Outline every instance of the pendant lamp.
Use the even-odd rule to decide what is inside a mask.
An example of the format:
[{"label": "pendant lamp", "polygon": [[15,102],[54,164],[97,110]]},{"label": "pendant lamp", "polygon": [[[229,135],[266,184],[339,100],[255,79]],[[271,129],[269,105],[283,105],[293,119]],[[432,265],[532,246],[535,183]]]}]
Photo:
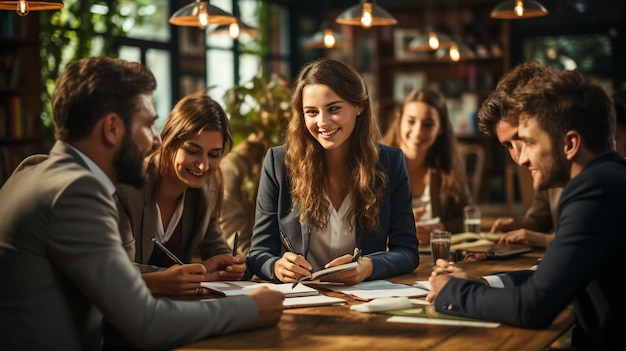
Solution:
[{"label": "pendant lamp", "polygon": [[217,25],[230,24],[238,20],[231,14],[219,8],[209,4],[208,1],[197,0],[179,9],[170,18],[168,23],[179,26],[183,26],[198,27],[203,29],[210,25],[215,24]]},{"label": "pendant lamp", "polygon": [[343,46],[345,42],[342,36],[338,33],[332,29],[328,23],[324,23],[320,26],[320,30],[316,32],[306,41],[305,45],[310,48],[327,49],[339,48]]},{"label": "pendant lamp", "polygon": [[538,2],[533,0],[506,0],[497,5],[490,13],[490,18],[501,19],[524,19],[544,16],[548,15],[548,12],[544,6]]},{"label": "pendant lamp", "polygon": [[51,10],[57,10],[62,8],[65,6],[61,0],[39,0],[35,1],[19,0],[8,1],[0,0],[0,10],[13,10],[17,12],[19,16],[24,16],[28,15],[30,11]]},{"label": "pendant lamp", "polygon": [[233,39],[237,39],[243,34],[245,34],[253,37],[259,35],[259,30],[240,21],[237,21],[232,23],[219,25],[209,32],[209,34],[214,35],[223,35],[227,34]]},{"label": "pendant lamp", "polygon": [[427,33],[419,35],[416,37],[409,43],[408,48],[409,50],[425,52],[434,51],[443,48],[447,48],[451,46],[454,42],[451,36],[445,33],[437,31],[433,28],[429,28],[431,29],[427,29]]},{"label": "pendant lamp", "polygon": [[360,26],[367,28],[374,26],[389,26],[397,24],[397,20],[387,11],[369,0],[361,0],[360,4],[350,7],[339,14],[336,19],[336,22],[340,24]]}]

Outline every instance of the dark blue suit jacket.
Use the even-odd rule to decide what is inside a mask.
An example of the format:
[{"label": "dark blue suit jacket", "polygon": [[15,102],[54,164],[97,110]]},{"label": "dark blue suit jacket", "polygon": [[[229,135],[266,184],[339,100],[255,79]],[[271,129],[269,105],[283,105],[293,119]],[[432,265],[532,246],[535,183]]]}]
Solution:
[{"label": "dark blue suit jacket", "polygon": [[[363,255],[371,258],[374,266],[373,273],[368,279],[384,279],[413,271],[419,264],[418,244],[416,236],[415,224],[411,206],[411,195],[405,161],[402,153],[399,149],[380,145],[380,164],[388,176],[388,185],[385,189],[378,230],[373,233],[365,233],[358,223],[357,218],[356,238],[357,246],[363,250]],[[298,210],[292,210],[292,206],[289,180],[284,173],[284,145],[268,150],[264,163],[257,199],[255,226],[247,264],[251,272],[264,279],[276,280],[273,267],[275,263],[286,249],[280,239],[279,230],[283,230],[298,253],[307,256],[311,231],[306,223],[300,223]]]},{"label": "dark blue suit jacket", "polygon": [[536,271],[520,271],[500,275],[505,284],[505,288],[493,288],[465,280],[453,279],[444,287],[434,302],[437,311],[495,321],[526,328],[546,328],[566,306],[573,303],[577,320],[577,326],[573,335],[573,344],[579,349],[599,350],[623,348],[626,328],[626,301],[623,288],[624,264],[626,255],[626,161],[617,153],[610,153],[597,158],[591,162],[565,186],[559,202],[557,227],[555,239],[548,247],[541,263]]}]

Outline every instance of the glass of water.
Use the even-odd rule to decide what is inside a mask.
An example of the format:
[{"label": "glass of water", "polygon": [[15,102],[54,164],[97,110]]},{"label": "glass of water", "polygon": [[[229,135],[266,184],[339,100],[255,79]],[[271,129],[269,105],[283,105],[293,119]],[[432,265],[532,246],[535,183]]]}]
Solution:
[{"label": "glass of water", "polygon": [[464,228],[465,232],[479,234],[481,227],[481,211],[479,207],[474,205],[464,206]]}]

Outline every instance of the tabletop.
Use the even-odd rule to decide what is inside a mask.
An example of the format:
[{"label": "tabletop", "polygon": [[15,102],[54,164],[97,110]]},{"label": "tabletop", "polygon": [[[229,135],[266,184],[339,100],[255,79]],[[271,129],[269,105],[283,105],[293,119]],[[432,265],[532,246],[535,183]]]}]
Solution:
[{"label": "tabletop", "polygon": [[[376,349],[409,350],[458,350],[469,349],[473,351],[488,350],[544,350],[574,325],[574,315],[572,307],[562,311],[548,328],[539,330],[522,329],[504,325],[493,328],[422,324],[387,323],[388,315],[356,312],[349,310],[350,305],[361,303],[348,296],[336,292],[324,291],[326,295],[341,297],[346,300],[346,305],[287,309],[276,327],[256,329],[205,339],[178,349],[179,351],[186,350],[316,350],[334,351]],[[469,272],[481,275],[486,275],[506,271],[528,268],[535,264],[542,253],[535,251],[520,256],[503,260],[488,260],[457,263]],[[432,269],[430,256],[421,256],[419,267],[412,273],[396,277],[388,280],[397,283],[413,284],[419,280],[427,280]]]}]

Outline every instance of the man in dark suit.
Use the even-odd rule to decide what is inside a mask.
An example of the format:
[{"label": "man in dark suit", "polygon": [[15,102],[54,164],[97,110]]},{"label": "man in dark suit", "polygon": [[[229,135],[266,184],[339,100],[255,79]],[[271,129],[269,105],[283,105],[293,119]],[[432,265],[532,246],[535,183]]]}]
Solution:
[{"label": "man in dark suit", "polygon": [[[153,127],[156,117],[152,95],[156,83],[153,74],[141,64],[103,57],[81,59],[68,65],[57,81],[52,101],[57,141],[48,156],[36,155],[25,160],[0,190],[0,344],[3,349],[56,350],[100,350],[103,317],[136,345],[149,348],[172,348],[206,337],[255,327],[275,325],[281,316],[283,295],[266,289],[254,291],[251,296],[207,301],[175,301],[153,297],[123,249],[118,228],[118,213],[114,198],[114,182],[140,185],[144,180],[143,161],[145,153],[160,140]],[[199,274],[198,289],[203,275]]]},{"label": "man in dark suit", "polygon": [[476,277],[443,260],[438,260],[437,266],[430,279],[432,289],[427,297],[440,312],[495,321],[526,328],[546,328],[566,306],[573,303],[577,321],[571,343],[579,350],[623,349],[624,341],[622,334],[626,327],[626,303],[621,289],[622,265],[625,257],[626,237],[626,218],[623,213],[626,196],[626,160],[614,150],[613,139],[615,124],[615,113],[612,101],[603,89],[579,72],[554,72],[537,78],[515,89],[506,101],[507,111],[519,117],[519,137],[523,142],[519,163],[530,170],[535,191],[554,186],[564,186],[559,204],[556,234],[536,271],[522,271],[505,273],[487,277]]}]

